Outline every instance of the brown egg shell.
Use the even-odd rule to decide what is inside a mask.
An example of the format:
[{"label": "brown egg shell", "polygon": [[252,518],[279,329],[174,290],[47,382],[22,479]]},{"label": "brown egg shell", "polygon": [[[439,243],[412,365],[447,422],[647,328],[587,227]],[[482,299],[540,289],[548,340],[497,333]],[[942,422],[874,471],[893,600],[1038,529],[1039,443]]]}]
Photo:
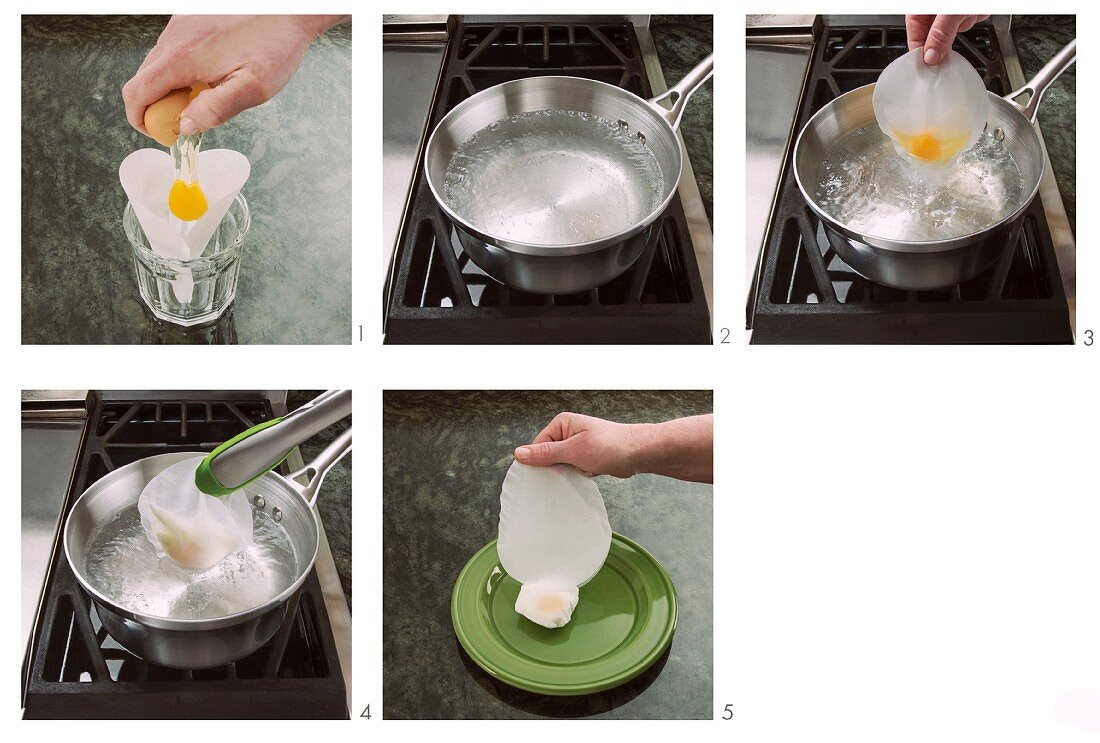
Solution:
[{"label": "brown egg shell", "polygon": [[171,147],[177,140],[179,133],[179,125],[180,115],[190,101],[191,88],[184,88],[175,90],[149,106],[146,110],[144,116],[144,122],[146,130],[151,137],[165,147]]},{"label": "brown egg shell", "polygon": [[147,108],[144,115],[144,124],[149,135],[165,147],[171,147],[176,141],[179,135],[179,123],[181,114],[188,104],[192,100],[201,92],[210,88],[206,82],[197,82],[188,87],[174,90],[164,97]]}]

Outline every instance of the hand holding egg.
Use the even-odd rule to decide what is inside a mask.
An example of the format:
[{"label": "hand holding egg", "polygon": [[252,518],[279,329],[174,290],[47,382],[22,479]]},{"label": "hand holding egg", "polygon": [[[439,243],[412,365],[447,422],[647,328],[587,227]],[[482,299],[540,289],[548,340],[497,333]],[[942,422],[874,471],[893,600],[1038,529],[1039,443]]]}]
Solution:
[{"label": "hand holding egg", "polygon": [[[293,76],[312,40],[327,28],[343,20],[345,16],[173,16],[133,78],[126,83],[122,90],[128,122],[137,130],[169,145],[148,128],[147,111],[155,105],[164,106],[170,120],[177,120],[176,134],[197,134],[224,123],[245,109],[264,103],[280,91]],[[200,96],[195,94],[192,85],[196,80],[214,86]]]},{"label": "hand holding egg", "polygon": [[145,133],[165,147],[172,147],[180,134],[180,122],[182,114],[189,104],[193,100],[202,92],[210,89],[209,84],[202,82],[195,82],[184,87],[173,90],[164,97],[148,106],[144,111],[143,120]]}]

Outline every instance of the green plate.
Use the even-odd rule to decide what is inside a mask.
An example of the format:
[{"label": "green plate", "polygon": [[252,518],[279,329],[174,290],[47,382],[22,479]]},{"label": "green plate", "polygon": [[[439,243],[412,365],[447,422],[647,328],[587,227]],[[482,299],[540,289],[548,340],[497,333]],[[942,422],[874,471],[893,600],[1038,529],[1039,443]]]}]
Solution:
[{"label": "green plate", "polygon": [[668,574],[652,556],[633,541],[614,533],[609,555],[601,571],[580,589],[580,600],[569,624],[557,629],[544,628],[517,613],[514,608],[520,584],[505,573],[498,560],[495,540],[476,553],[459,574],[452,593],[451,614],[454,629],[462,647],[481,668],[504,683],[532,692],[562,696],[588,694],[616,687],[638,676],[658,660],[670,644],[676,626],[677,608],[675,589]]}]

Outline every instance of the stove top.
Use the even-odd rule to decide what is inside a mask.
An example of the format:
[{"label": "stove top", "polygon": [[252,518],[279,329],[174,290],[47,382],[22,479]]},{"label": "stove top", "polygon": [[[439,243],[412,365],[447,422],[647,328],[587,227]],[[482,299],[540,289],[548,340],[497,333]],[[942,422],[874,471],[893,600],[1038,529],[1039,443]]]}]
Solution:
[{"label": "stove top", "polygon": [[[1038,197],[1006,238],[1004,253],[998,263],[976,278],[948,289],[916,292],[895,289],[868,281],[851,270],[833,251],[819,220],[804,202],[787,158],[747,310],[752,343],[1071,343],[1073,339],[1068,305],[1042,201]],[[904,26],[869,27],[824,24],[818,33],[796,122],[796,132],[825,104],[844,93],[875,81],[884,67],[907,50]],[[954,48],[974,65],[989,89],[1000,96],[1012,91],[999,41],[992,27],[984,24],[957,38]]]},{"label": "stove top", "polygon": [[[301,590],[292,598],[287,620],[269,644],[244,659],[222,667],[197,671],[185,671],[155,666],[127,652],[107,634],[67,562],[59,539],[52,557],[36,630],[30,642],[24,672],[24,714],[27,719],[178,718],[258,719],[347,718],[346,690],[335,640],[316,571],[312,570]],[[208,450],[255,424],[274,417],[270,401],[242,399],[239,394],[219,397],[217,393],[188,393],[187,399],[131,400],[94,398],[63,510],[65,515],[84,489],[114,469],[147,456],[180,451]]]},{"label": "stove top", "polygon": [[[630,270],[612,282],[588,292],[547,297],[511,289],[488,277],[470,261],[460,246],[455,229],[436,204],[421,168],[417,174],[389,284],[385,330],[387,343],[710,343],[710,318],[702,280],[683,207],[678,195],[663,215],[644,254]],[[446,53],[435,104],[429,118],[429,132],[449,110],[478,91],[509,80],[538,75],[573,75],[615,84],[647,99],[652,93],[633,26],[619,18],[605,20],[557,18],[547,23],[525,17],[491,22],[457,22]]]}]

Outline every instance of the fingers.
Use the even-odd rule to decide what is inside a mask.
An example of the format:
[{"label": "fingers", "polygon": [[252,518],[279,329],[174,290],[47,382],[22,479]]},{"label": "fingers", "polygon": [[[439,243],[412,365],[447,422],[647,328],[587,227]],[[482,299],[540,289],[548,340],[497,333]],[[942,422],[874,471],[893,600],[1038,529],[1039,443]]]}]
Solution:
[{"label": "fingers", "polygon": [[906,15],[905,22],[909,51],[919,48],[923,46],[927,37],[928,32],[936,16],[927,14],[925,15]]},{"label": "fingers", "polygon": [[180,122],[180,133],[184,135],[193,135],[223,124],[245,109],[261,104],[267,100],[266,90],[255,75],[248,70],[237,70],[216,86],[198,94],[181,113]]},{"label": "fingers", "polygon": [[970,30],[978,23],[986,20],[991,16],[987,15],[969,15],[964,17],[963,21],[958,28],[958,32],[964,32]]},{"label": "fingers", "polygon": [[538,434],[530,445],[518,447],[513,454],[518,462],[534,466],[546,466],[554,464],[576,464],[572,461],[575,447],[573,438],[577,433],[575,424],[579,416],[569,411],[557,414],[546,427]]},{"label": "fingers", "polygon": [[928,32],[924,47],[925,51],[923,57],[925,64],[931,66],[939,63],[947,54],[961,25],[969,16],[949,15],[937,15]]},{"label": "fingers", "polygon": [[159,61],[154,61],[145,66],[123,86],[122,93],[128,122],[141,133],[147,134],[144,125],[144,114],[149,105],[159,100],[175,89],[185,87],[195,81],[196,76],[189,66],[176,63],[170,64]]},{"label": "fingers", "polygon": [[572,447],[567,439],[566,441],[544,441],[517,448],[514,453],[515,459],[521,463],[538,467],[564,463],[569,463],[569,455]]},{"label": "fingers", "polygon": [[968,31],[978,23],[987,19],[989,15],[908,15],[905,20],[908,45],[910,51],[921,47],[925,47],[924,62],[928,65],[934,65],[942,61],[951,47],[957,33]]},{"label": "fingers", "polygon": [[560,413],[554,416],[552,421],[546,427],[539,431],[539,435],[535,437],[533,444],[540,444],[544,441],[561,441],[573,435],[573,418],[575,417],[573,413]]}]

